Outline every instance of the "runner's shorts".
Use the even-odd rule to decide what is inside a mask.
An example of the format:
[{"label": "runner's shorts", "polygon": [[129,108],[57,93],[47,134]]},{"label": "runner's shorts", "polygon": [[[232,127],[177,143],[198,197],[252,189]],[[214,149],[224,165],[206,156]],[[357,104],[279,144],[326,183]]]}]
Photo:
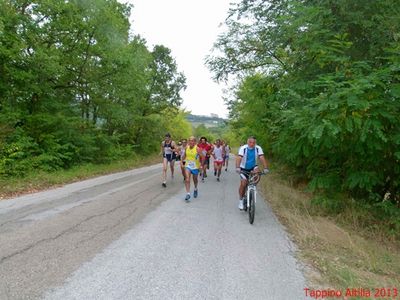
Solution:
[{"label": "runner's shorts", "polygon": [[191,171],[189,172],[193,175],[198,175],[199,173],[199,169],[193,169],[186,167],[186,170]]},{"label": "runner's shorts", "polygon": [[243,180],[248,180],[249,178],[249,174],[247,173],[249,173],[254,170],[254,169],[258,167],[257,165],[255,166],[251,169],[247,169],[241,168],[240,177]]},{"label": "runner's shorts", "polygon": [[170,154],[164,154],[164,158],[166,158],[168,162],[170,162],[174,160],[176,160],[176,154],[174,153]]},{"label": "runner's shorts", "polygon": [[215,163],[218,165],[222,165],[223,164],[223,160],[214,160],[214,164]]}]

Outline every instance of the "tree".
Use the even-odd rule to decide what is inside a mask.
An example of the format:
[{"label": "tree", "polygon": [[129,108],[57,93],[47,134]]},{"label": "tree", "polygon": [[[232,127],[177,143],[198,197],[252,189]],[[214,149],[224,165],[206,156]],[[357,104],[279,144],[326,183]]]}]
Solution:
[{"label": "tree", "polygon": [[205,126],[204,124],[201,124],[194,128],[194,136],[195,136],[199,139],[202,137],[206,137],[209,142],[213,142],[215,140],[215,136],[211,133],[210,129]]},{"label": "tree", "polygon": [[400,115],[398,57],[400,46],[398,34],[400,30],[400,13],[394,0],[380,1],[306,1],[290,0],[284,1],[244,0],[231,8],[227,22],[228,30],[217,39],[214,54],[209,56],[207,61],[217,80],[223,80],[232,75],[237,77],[240,83],[233,99],[229,101],[232,125],[243,138],[249,131],[256,134],[276,158],[292,167],[301,175],[309,179],[311,187],[329,192],[347,191],[354,197],[380,203],[384,199],[390,199],[393,204],[398,203],[400,187],[399,149]]},{"label": "tree", "polygon": [[[160,122],[165,111],[174,108],[177,112],[181,101],[180,92],[185,86],[185,77],[179,71],[169,49],[160,45],[149,51],[144,40],[138,36],[129,38],[129,16],[131,7],[113,0],[63,1],[0,1],[0,77],[0,175],[23,175],[33,169],[53,170],[87,162],[97,163],[125,157],[135,150],[145,153],[158,150],[151,141],[158,140],[165,122]],[[182,132],[187,129],[187,124],[177,122]]]},{"label": "tree", "polygon": [[185,76],[181,73],[177,71],[177,66],[175,60],[171,57],[171,50],[161,45],[156,45],[151,54],[153,59],[150,66],[151,72],[151,77],[148,90],[147,102],[150,108],[150,111],[160,111],[171,105],[177,107],[181,105],[180,91],[186,88],[185,82],[186,82]]}]

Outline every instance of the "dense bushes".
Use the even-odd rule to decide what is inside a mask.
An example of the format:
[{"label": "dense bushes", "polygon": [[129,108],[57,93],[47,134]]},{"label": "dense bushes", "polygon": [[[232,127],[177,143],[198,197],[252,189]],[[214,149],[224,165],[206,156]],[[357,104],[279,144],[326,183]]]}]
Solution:
[{"label": "dense bushes", "polygon": [[113,0],[63,1],[6,1],[0,1],[0,176],[21,176],[30,171],[38,169],[49,171],[65,168],[84,163],[102,163],[132,155],[134,151],[144,154],[159,150],[159,141],[168,127],[165,120],[173,112],[178,121],[175,125],[182,131],[190,127],[179,112],[181,102],[180,91],[185,88],[185,77],[179,72],[168,48],[158,45],[149,51],[145,41],[138,36],[129,36],[129,19],[130,7]]},{"label": "dense bushes", "polygon": [[216,48],[224,54],[209,57],[208,63],[219,81],[234,73],[240,82],[236,91],[236,97],[229,102],[233,126],[241,137],[255,133],[261,142],[277,160],[282,161],[296,170],[297,174],[309,180],[311,188],[330,193],[346,193],[362,202],[366,200],[394,211],[400,200],[400,34],[400,14],[396,1],[292,1],[243,1],[231,10],[231,17],[227,20],[228,32],[217,39]]}]

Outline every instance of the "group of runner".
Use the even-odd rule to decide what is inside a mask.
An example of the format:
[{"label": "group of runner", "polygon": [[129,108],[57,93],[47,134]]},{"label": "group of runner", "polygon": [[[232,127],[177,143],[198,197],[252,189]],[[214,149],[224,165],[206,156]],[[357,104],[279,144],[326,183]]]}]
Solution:
[{"label": "group of runner", "polygon": [[171,135],[167,133],[164,140],[161,144],[161,153],[163,157],[162,187],[166,187],[167,171],[169,165],[171,172],[171,178],[174,178],[175,161],[179,161],[181,170],[187,193],[184,200],[190,201],[190,183],[192,178],[194,186],[193,196],[195,199],[198,195],[198,177],[200,176],[202,183],[207,177],[207,172],[210,168],[210,159],[213,158],[214,170],[214,176],[220,181],[223,166],[228,172],[229,156],[231,149],[228,143],[218,138],[214,143],[209,143],[206,137],[201,137],[199,141],[192,135],[188,140],[183,139],[176,143],[172,140]]},{"label": "group of runner", "polygon": [[[182,174],[186,189],[185,201],[189,201],[191,197],[190,188],[191,179],[194,185],[193,197],[198,198],[198,176],[203,182],[207,175],[207,171],[210,167],[210,158],[213,158],[214,170],[214,174],[220,182],[221,172],[223,167],[228,171],[229,156],[231,149],[228,143],[218,139],[213,143],[209,143],[206,137],[201,137],[199,143],[193,135],[188,140],[183,139],[177,144],[172,140],[170,134],[166,134],[164,140],[161,144],[161,153],[163,156],[163,165],[162,186],[166,188],[166,176],[169,163],[171,171],[171,177],[174,178],[174,165],[175,161],[179,161]],[[263,172],[268,174],[269,170],[269,164],[264,155],[262,148],[256,144],[256,137],[250,136],[247,140],[247,144],[241,144],[235,161],[236,171],[240,176],[239,195],[239,209],[243,210],[245,191],[247,185],[250,172],[260,172],[257,162],[260,161],[264,167]]]}]

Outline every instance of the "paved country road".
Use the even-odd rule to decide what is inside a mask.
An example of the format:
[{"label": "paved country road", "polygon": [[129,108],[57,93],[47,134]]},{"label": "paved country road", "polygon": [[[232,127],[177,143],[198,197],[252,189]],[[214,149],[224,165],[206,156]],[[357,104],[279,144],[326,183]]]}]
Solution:
[{"label": "paved country road", "polygon": [[255,222],[250,226],[246,213],[237,210],[237,191],[238,177],[232,170],[223,174],[221,182],[217,182],[212,174],[199,186],[199,197],[186,204],[183,198],[185,194],[180,176],[169,182],[165,190],[160,185],[161,165],[148,167],[74,183],[61,188],[8,200],[0,201],[0,299],[280,299],[304,299],[305,280],[302,274],[302,268],[294,258],[294,247],[268,206],[261,199],[257,203]]}]

